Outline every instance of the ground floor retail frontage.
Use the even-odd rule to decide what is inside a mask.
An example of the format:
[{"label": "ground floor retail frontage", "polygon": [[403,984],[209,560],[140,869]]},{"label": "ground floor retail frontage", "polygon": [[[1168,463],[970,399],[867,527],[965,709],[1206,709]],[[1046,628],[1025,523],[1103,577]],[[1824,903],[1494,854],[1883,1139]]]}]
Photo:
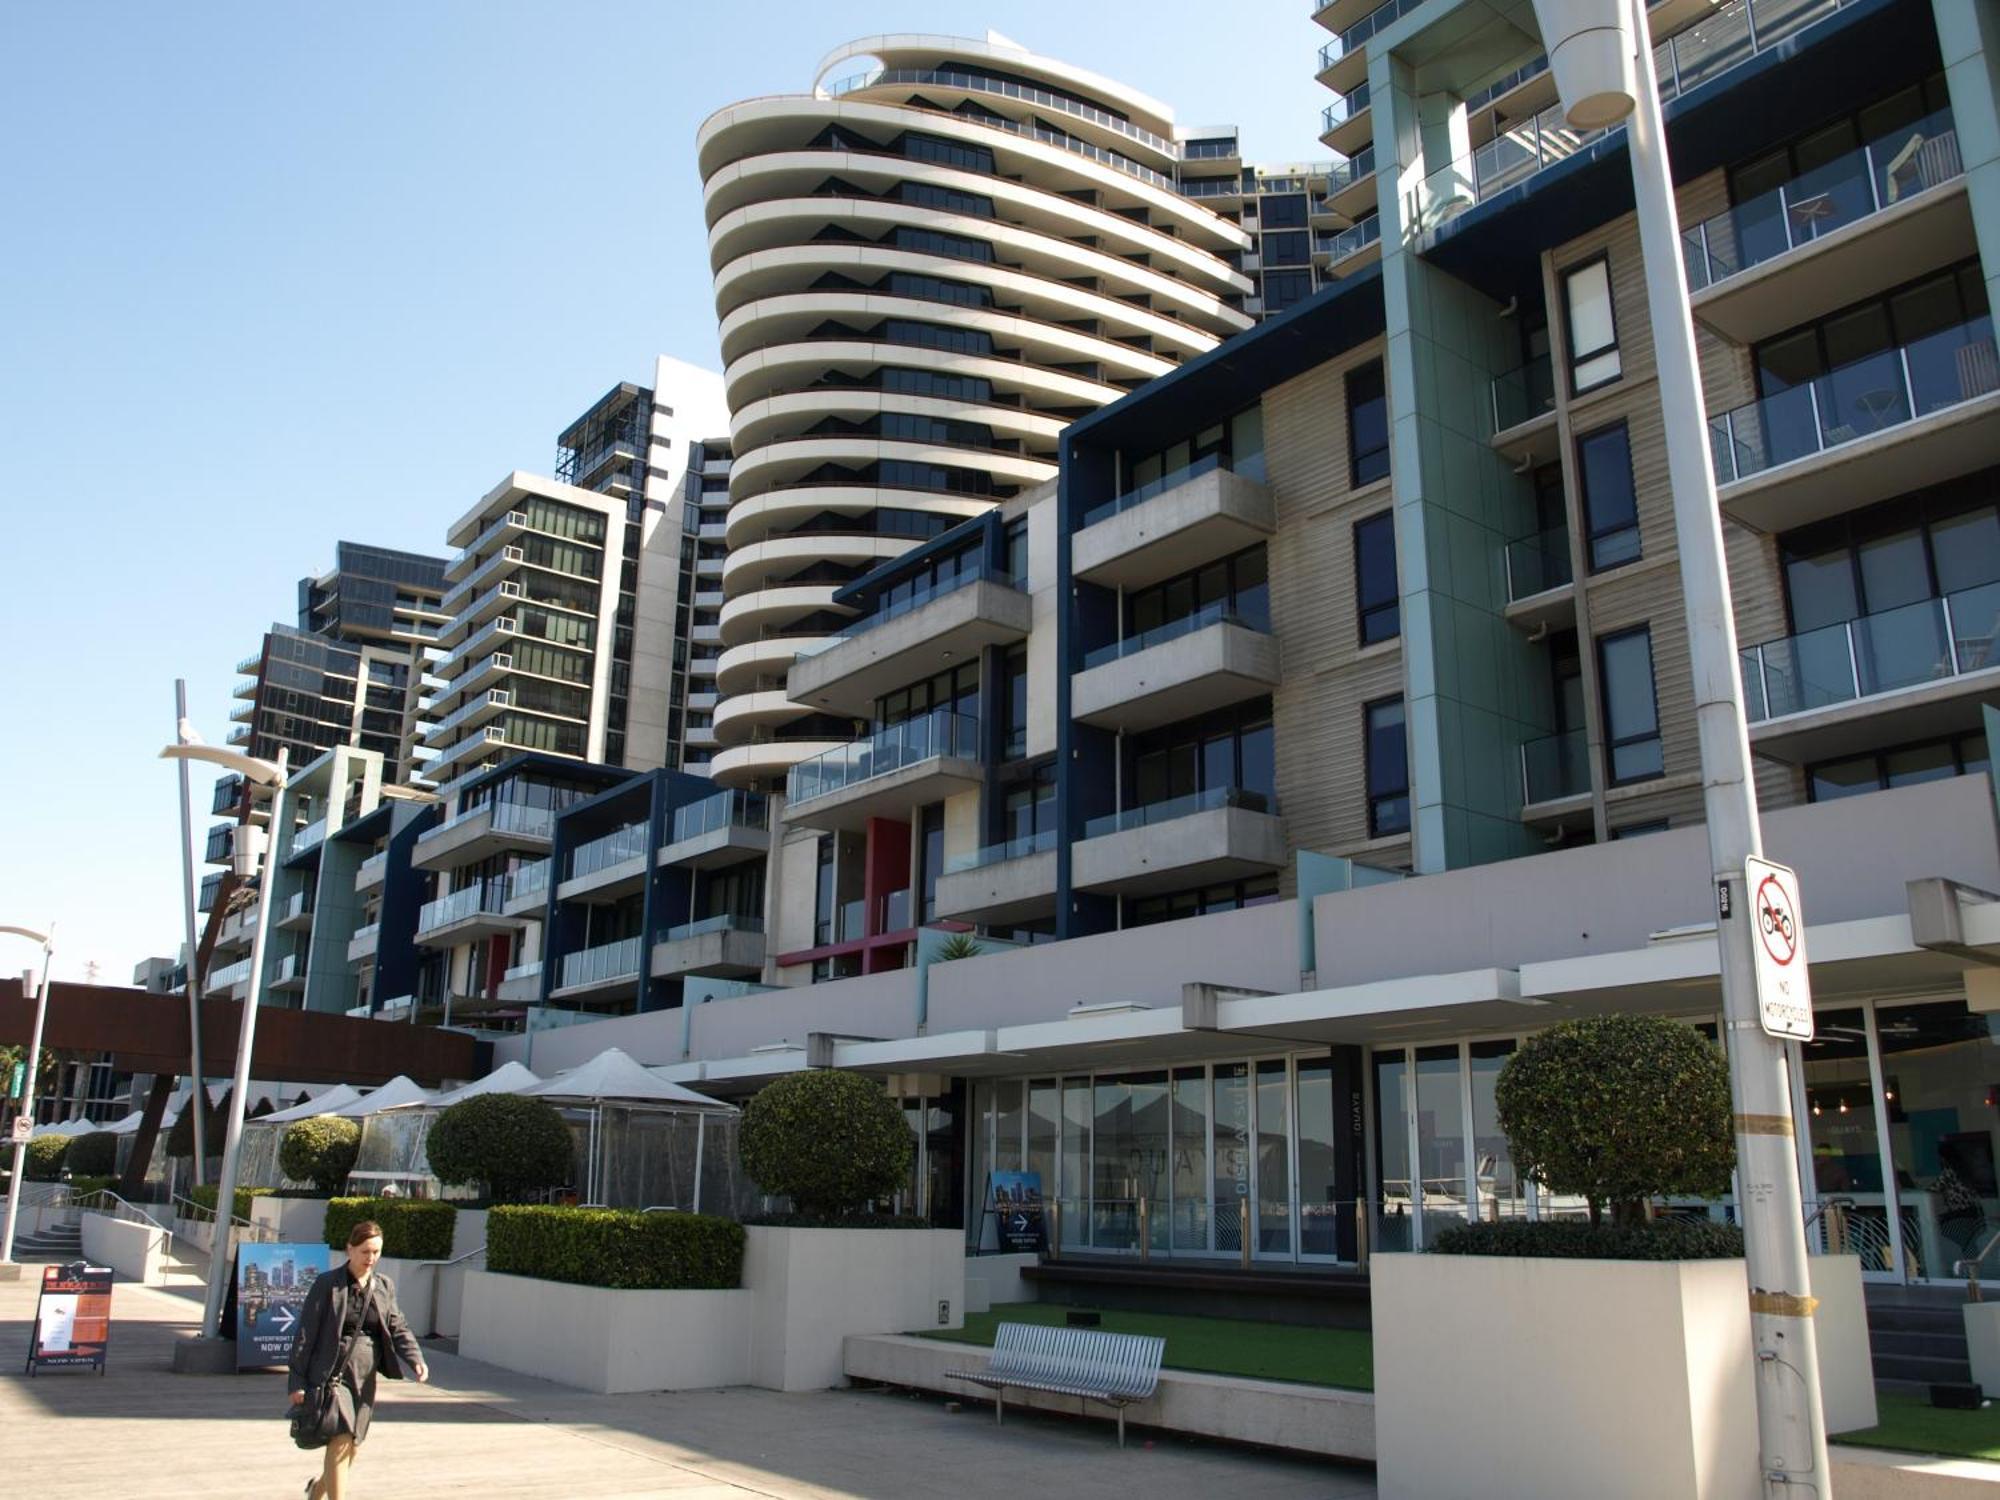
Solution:
[{"label": "ground floor retail frontage", "polygon": [[[918,1109],[927,1202],[937,1223],[950,1167],[962,1169],[962,1219],[970,1245],[991,1251],[1002,1243],[991,1187],[994,1173],[1031,1173],[1044,1198],[1049,1234],[1059,1252],[1265,1265],[1356,1265],[1373,1252],[1422,1248],[1444,1227],[1470,1219],[1573,1217],[1586,1212],[1580,1201],[1548,1194],[1517,1172],[1496,1115],[1495,1082],[1526,1032],[1395,1044],[1310,1046],[1163,1064],[971,1080],[961,1093]],[[2000,1230],[2000,1017],[1971,1012],[1961,994],[1862,1001],[1818,1012],[1816,1038],[1795,1053],[1794,1089],[1802,1179],[1815,1248],[1856,1252],[1871,1279],[1948,1280]],[[1734,1199],[1664,1204],[1661,1211],[1733,1219]],[[1716,1039],[1716,1017],[1690,1016],[1684,1020]],[[963,1142],[948,1118],[965,1110]]]}]

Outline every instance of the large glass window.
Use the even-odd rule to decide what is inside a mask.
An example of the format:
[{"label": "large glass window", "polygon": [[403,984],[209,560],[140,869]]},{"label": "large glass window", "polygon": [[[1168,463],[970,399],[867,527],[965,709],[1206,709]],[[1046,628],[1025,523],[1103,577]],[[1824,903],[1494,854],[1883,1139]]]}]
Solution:
[{"label": "large glass window", "polygon": [[1375,1248],[1384,1251],[1408,1251],[1415,1248],[1408,1122],[1410,1075],[1406,1050],[1396,1048],[1375,1052],[1373,1062],[1377,1200],[1371,1240]]},{"label": "large glass window", "polygon": [[1995,1082],[2000,1045],[1993,1016],[1971,1013],[1961,1000],[1932,1003],[1877,1006],[1876,1017],[1893,1165],[1907,1221],[1905,1232],[1914,1241],[1912,1275],[1941,1278],[1952,1277],[1954,1263],[1980,1250],[2000,1225],[2000,1168],[1996,1168],[1996,1148],[2000,1143],[2000,1086]]},{"label": "large glass window", "polygon": [[1267,812],[1275,806],[1275,758],[1270,700],[1260,699],[1231,709],[1126,736],[1129,795],[1124,805],[1131,808],[1152,806],[1173,800],[1235,791],[1241,805]]},{"label": "large glass window", "polygon": [[1610,783],[1614,785],[1660,776],[1664,771],[1654,680],[1649,627],[1641,627],[1599,639],[1601,683],[1606,719],[1606,750]]},{"label": "large glass window", "polygon": [[1410,831],[1410,794],[1404,702],[1398,697],[1374,702],[1365,707],[1365,751],[1369,806],[1369,836],[1381,837]]},{"label": "large glass window", "polygon": [[1300,1058],[1296,1068],[1297,1171],[1298,1181],[1299,1251],[1302,1256],[1335,1257],[1339,1248],[1339,1222],[1344,1206],[1338,1201],[1337,1152],[1335,1136],[1332,1061],[1326,1057]]},{"label": "large glass window", "polygon": [[1567,323],[1569,362],[1572,395],[1580,395],[1618,378],[1621,368],[1608,258],[1601,257],[1563,274],[1562,281]]},{"label": "large glass window", "polygon": [[1349,435],[1351,482],[1357,488],[1387,477],[1390,473],[1389,432],[1383,363],[1377,360],[1350,370],[1345,378]]},{"label": "large glass window", "polygon": [[1178,626],[1192,628],[1231,619],[1255,630],[1270,630],[1268,571],[1265,547],[1261,543],[1234,555],[1126,595],[1126,635],[1128,640]]},{"label": "large glass window", "polygon": [[1579,438],[1577,445],[1578,463],[1592,569],[1601,570],[1638,559],[1642,551],[1628,430],[1623,422]]},{"label": "large glass window", "polygon": [[1209,1094],[1206,1070],[1201,1067],[1175,1068],[1172,1081],[1173,1219],[1171,1247],[1182,1252],[1208,1249],[1210,1178],[1208,1168],[1208,1136]]},{"label": "large glass window", "polygon": [[1400,634],[1399,589],[1397,574],[1393,512],[1383,512],[1355,524],[1354,544],[1360,643],[1365,646],[1393,638]]},{"label": "large glass window", "polygon": [[1517,1047],[1512,1039],[1472,1042],[1468,1048],[1472,1102],[1473,1148],[1476,1154],[1475,1178],[1479,1199],[1476,1209],[1479,1217],[1486,1220],[1522,1217],[1527,1209],[1524,1181],[1515,1170],[1509,1145],[1498,1123],[1495,1089],[1501,1071]]},{"label": "large glass window", "polygon": [[1237,1254],[1244,1245],[1245,1215],[1250,1206],[1252,1145],[1250,1135],[1249,1065],[1240,1063],[1217,1064],[1213,1071],[1214,1166],[1213,1175],[1215,1250]]},{"label": "large glass window", "polygon": [[1964,774],[1976,774],[1989,770],[1988,747],[1983,732],[1975,732],[1951,738],[1908,744],[1866,754],[1809,764],[1806,769],[1809,800],[1824,801]]},{"label": "large glass window", "polygon": [[1289,1095],[1288,1068],[1284,1058],[1260,1060],[1256,1065],[1257,1164],[1257,1249],[1260,1254],[1288,1257],[1292,1253]]}]

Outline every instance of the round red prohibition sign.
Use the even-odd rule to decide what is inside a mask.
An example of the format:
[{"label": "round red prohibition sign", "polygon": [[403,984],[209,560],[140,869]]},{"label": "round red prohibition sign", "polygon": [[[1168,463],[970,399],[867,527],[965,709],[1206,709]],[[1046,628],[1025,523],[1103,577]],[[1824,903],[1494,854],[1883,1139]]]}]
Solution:
[{"label": "round red prohibition sign", "polygon": [[1756,928],[1760,942],[1773,961],[1781,966],[1789,964],[1798,952],[1797,922],[1788,895],[1776,876],[1766,876],[1759,886],[1755,898]]}]

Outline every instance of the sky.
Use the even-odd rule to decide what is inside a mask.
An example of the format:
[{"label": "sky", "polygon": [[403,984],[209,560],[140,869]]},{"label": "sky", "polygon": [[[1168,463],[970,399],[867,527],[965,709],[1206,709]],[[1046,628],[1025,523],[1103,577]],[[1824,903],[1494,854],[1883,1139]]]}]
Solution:
[{"label": "sky", "polygon": [[[693,139],[707,114],[741,98],[808,90],[821,57],[855,38],[884,33],[1004,34],[1030,49],[1119,80],[1171,105],[1182,124],[1236,123],[1252,160],[1318,160],[1317,29],[1305,0],[1191,4],[1030,0],[704,5],[678,0],[343,0],[339,5],[81,0],[0,8],[0,184],[0,892],[0,924],[55,929],[54,977],[124,985],[141,958],[178,952],[182,932],[176,776],[155,754],[174,734],[174,680],[187,679],[192,719],[210,744],[226,740],[237,663],[273,620],[295,623],[297,579],[330,568],[340,538],[443,555],[445,526],[513,468],[548,472],[559,428],[621,379],[649,383],[655,353],[720,368]],[[0,936],[0,975],[39,961],[30,943]],[[196,777],[196,839],[208,827],[206,772]]]}]

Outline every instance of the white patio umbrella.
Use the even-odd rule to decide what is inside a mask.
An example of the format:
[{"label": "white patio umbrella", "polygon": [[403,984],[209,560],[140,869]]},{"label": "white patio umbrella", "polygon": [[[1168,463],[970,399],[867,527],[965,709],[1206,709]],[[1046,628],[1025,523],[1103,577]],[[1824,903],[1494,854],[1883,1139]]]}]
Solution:
[{"label": "white patio umbrella", "polygon": [[343,1118],[358,1119],[387,1109],[429,1102],[431,1095],[406,1075],[399,1075],[385,1084],[362,1097],[332,1110],[318,1109],[315,1113],[332,1113]]},{"label": "white patio umbrella", "polygon": [[337,1113],[365,1097],[362,1091],[346,1084],[339,1084],[302,1104],[255,1118],[251,1123],[287,1123],[329,1113]]},{"label": "white patio umbrella", "polygon": [[694,1209],[699,1212],[699,1189],[706,1119],[710,1114],[735,1114],[735,1107],[656,1076],[615,1046],[582,1064],[521,1092],[551,1100],[587,1105],[591,1110],[587,1160],[587,1195],[593,1203],[597,1198],[601,1125],[605,1104],[634,1103],[668,1107],[697,1114]]},{"label": "white patio umbrella", "polygon": [[534,1091],[543,1080],[520,1062],[509,1062],[485,1077],[423,1101],[387,1106],[391,1108],[408,1108],[419,1102],[430,1108],[441,1110],[463,1100],[490,1093],[525,1093]]}]

